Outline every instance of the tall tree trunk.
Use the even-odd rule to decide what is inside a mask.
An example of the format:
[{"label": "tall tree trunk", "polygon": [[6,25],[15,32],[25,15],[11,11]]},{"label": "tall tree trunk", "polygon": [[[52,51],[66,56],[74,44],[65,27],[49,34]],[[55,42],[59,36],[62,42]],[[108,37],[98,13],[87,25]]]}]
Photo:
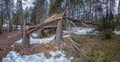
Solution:
[{"label": "tall tree trunk", "polygon": [[11,27],[11,23],[10,16],[11,18],[10,11],[10,0],[5,0],[6,10],[6,14],[7,12],[6,17],[7,22],[9,22],[9,27],[8,31],[11,32],[12,28],[11,30],[12,25]]},{"label": "tall tree trunk", "polygon": [[1,18],[0,20],[0,35],[2,32],[2,23],[3,25]]},{"label": "tall tree trunk", "polygon": [[118,9],[118,14],[120,14],[120,0],[119,0]]},{"label": "tall tree trunk", "polygon": [[0,10],[1,8],[0,17],[0,33],[2,33],[1,30],[2,30],[3,22],[3,12],[4,14],[3,5],[3,0],[2,1],[0,7],[1,7]]},{"label": "tall tree trunk", "polygon": [[24,21],[23,17],[23,13],[22,4],[22,0],[18,0],[17,3],[18,1],[18,5],[19,9],[18,7],[19,16],[19,20],[21,25],[21,30],[23,36],[23,23],[24,25],[23,21],[24,23],[23,19]]},{"label": "tall tree trunk", "polygon": [[23,47],[29,47],[30,43],[29,44],[30,40],[30,35],[25,32],[27,32],[26,29],[26,21],[28,21],[24,19],[23,11],[22,4],[22,0],[18,0],[19,7],[18,5],[19,9],[18,11],[19,13],[19,19],[21,26],[21,31],[23,40],[22,41]]},{"label": "tall tree trunk", "polygon": [[10,18],[11,20],[10,16],[11,18],[10,11],[11,13],[10,8],[10,0],[8,0],[8,14],[9,26],[9,32],[13,31],[12,30],[12,26],[11,21]]}]

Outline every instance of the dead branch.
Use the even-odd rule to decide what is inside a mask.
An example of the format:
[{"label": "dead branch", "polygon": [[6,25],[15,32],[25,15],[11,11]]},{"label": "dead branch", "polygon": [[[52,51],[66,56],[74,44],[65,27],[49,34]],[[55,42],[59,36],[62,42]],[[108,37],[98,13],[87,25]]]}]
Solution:
[{"label": "dead branch", "polygon": [[82,21],[78,19],[76,19],[69,17],[64,17],[64,19],[67,19],[74,22],[77,22],[86,24],[97,25],[97,23],[89,22]]}]

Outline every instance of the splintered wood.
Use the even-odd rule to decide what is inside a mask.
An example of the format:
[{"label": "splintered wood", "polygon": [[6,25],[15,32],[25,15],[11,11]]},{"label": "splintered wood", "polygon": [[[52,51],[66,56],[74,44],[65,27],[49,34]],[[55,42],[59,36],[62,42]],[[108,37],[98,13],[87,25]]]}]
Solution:
[{"label": "splintered wood", "polygon": [[[48,24],[53,23],[55,21],[57,21],[63,18],[63,14],[54,14],[54,15],[45,20],[42,24],[40,24],[33,26],[26,27],[27,31],[26,30],[27,34],[29,34],[39,29],[44,29],[44,26]],[[46,27],[45,26],[45,28],[46,28]]]},{"label": "splintered wood", "polygon": [[50,23],[57,20],[62,19],[63,15],[61,14],[54,14],[54,15],[45,20],[44,23]]}]

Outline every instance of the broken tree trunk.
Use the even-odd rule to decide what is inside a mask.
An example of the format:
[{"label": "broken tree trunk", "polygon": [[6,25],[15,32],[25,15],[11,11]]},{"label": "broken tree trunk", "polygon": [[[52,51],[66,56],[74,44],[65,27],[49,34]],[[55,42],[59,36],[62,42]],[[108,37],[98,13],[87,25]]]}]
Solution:
[{"label": "broken tree trunk", "polygon": [[[82,23],[82,21],[74,19],[68,17],[65,17],[65,13],[62,13],[62,14],[55,14],[47,19],[42,24],[39,24],[35,26],[30,26],[26,29],[26,32],[24,36],[24,39],[27,42],[24,44],[24,46],[29,44],[29,34],[31,34],[32,32],[39,30],[39,29],[45,29],[45,27],[47,24],[53,23],[53,22],[58,21],[58,26],[56,31],[56,46],[58,46],[63,41],[63,34],[62,34],[62,29],[63,29],[63,19],[67,19],[73,21],[73,22],[79,22]],[[86,23],[86,24],[93,24],[93,25],[97,25],[92,23]],[[58,20],[59,20],[59,21]]]},{"label": "broken tree trunk", "polygon": [[84,24],[97,25],[97,23],[93,22],[89,22],[85,21],[87,22],[83,21],[79,20],[80,19],[76,19],[69,17],[64,17],[64,19],[68,19],[69,21],[76,22],[83,24],[84,22]]},{"label": "broken tree trunk", "polygon": [[58,26],[56,32],[56,46],[59,46],[63,41],[63,32],[62,34],[63,26],[63,21],[61,20],[58,21]]},{"label": "broken tree trunk", "polygon": [[27,34],[27,30],[26,29],[23,35],[23,46],[25,47],[29,47],[30,45],[30,34]]},{"label": "broken tree trunk", "polygon": [[58,21],[58,24],[56,32],[56,46],[59,46],[63,41],[63,19],[65,15],[65,11],[62,15],[61,19]]},{"label": "broken tree trunk", "polygon": [[29,26],[28,31],[29,31],[28,34],[29,34],[41,28],[46,25],[54,22],[62,19],[63,21],[63,19],[67,19],[71,21],[76,22],[88,24],[97,25],[96,23],[89,22],[85,22],[72,18],[68,17],[64,17],[64,16],[63,12],[62,14],[55,14],[47,19],[41,24],[39,24],[35,26]]},{"label": "broken tree trunk", "polygon": [[58,21],[58,20],[62,19],[62,14],[54,14],[54,15],[45,20],[42,24],[39,24],[35,26],[29,26],[27,29],[27,34],[29,34],[42,28],[46,25],[54,22],[54,21]]},{"label": "broken tree trunk", "polygon": [[[39,27],[35,28],[29,30],[24,28],[26,30],[22,30],[24,31],[23,34],[23,47],[25,47],[25,48],[30,46],[30,33],[31,33],[36,30],[38,30],[38,29],[42,31],[42,30],[47,29],[55,29],[57,27],[55,26],[56,27],[51,26],[53,27],[49,26],[43,26],[45,27],[37,28]],[[30,31],[30,32],[29,33],[29,31]]]}]

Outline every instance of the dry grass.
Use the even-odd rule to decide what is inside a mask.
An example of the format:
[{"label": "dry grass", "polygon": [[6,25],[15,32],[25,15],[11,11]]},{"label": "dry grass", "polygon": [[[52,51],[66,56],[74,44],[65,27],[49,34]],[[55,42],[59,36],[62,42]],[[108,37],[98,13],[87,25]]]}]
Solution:
[{"label": "dry grass", "polygon": [[[107,40],[102,40],[96,37],[92,37],[88,35],[78,36],[74,35],[73,39],[74,38],[78,43],[79,41],[79,44],[82,50],[83,49],[86,53],[86,55],[89,54],[93,55],[88,57],[92,58],[90,59],[94,58],[94,61],[91,62],[99,62],[99,61],[101,62],[104,61],[102,62],[106,61],[104,62],[119,62],[120,61],[119,57],[120,59],[120,52],[119,54],[120,48],[120,36],[117,36],[113,35],[115,36],[111,39]],[[103,60],[101,59],[105,59]],[[102,61],[101,61],[99,60],[102,60]],[[95,57],[96,56],[98,57]]]}]

